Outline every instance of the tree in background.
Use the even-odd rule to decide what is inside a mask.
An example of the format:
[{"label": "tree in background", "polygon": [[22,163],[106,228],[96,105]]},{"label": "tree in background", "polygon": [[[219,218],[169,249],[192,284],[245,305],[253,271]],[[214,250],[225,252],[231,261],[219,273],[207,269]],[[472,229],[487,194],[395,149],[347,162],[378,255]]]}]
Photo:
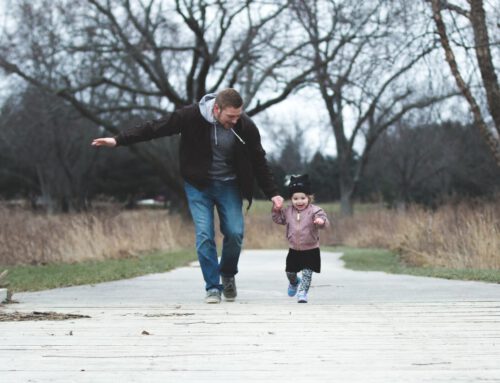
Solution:
[{"label": "tree in background", "polygon": [[129,151],[123,148],[112,151],[94,151],[88,144],[88,140],[99,134],[99,128],[85,119],[63,100],[31,86],[17,94],[12,94],[0,111],[0,197],[9,199],[22,198],[30,200],[32,207],[54,213],[87,210],[96,196],[127,202],[127,206],[133,206],[137,199],[161,196],[170,196],[171,192],[165,185],[147,162],[140,161]]},{"label": "tree in background", "polygon": [[373,180],[372,191],[378,190],[385,200],[403,210],[408,203],[417,201],[423,203],[428,203],[439,195],[448,193],[450,181],[449,168],[456,158],[453,142],[448,140],[442,127],[433,125],[425,126],[409,126],[402,122],[391,129],[384,132],[375,144],[372,150],[371,161],[367,166],[367,177]]},{"label": "tree in background", "polygon": [[[409,112],[420,114],[428,112],[423,108],[449,96],[435,73],[442,72],[443,60],[421,64],[433,55],[435,33],[426,3],[377,1],[365,2],[315,0],[301,1],[49,0],[16,1],[6,11],[11,21],[0,32],[0,66],[10,78],[11,89],[23,88],[27,83],[55,105],[46,105],[47,115],[38,105],[11,100],[4,110],[1,133],[5,150],[0,151],[0,179],[8,188],[1,188],[13,196],[17,187],[54,196],[52,199],[62,206],[79,205],[65,200],[79,194],[87,197],[93,193],[118,193],[120,197],[163,190],[182,203],[183,192],[177,161],[177,142],[174,137],[117,149],[113,157],[101,153],[94,158],[74,145],[75,138],[88,145],[91,136],[108,134],[198,100],[202,95],[227,86],[238,87],[246,101],[245,110],[253,116],[284,100],[293,92],[307,86],[318,91],[318,98],[327,112],[328,128],[335,138],[338,155],[335,159],[318,153],[309,161],[301,142],[287,141],[287,135],[278,143],[282,165],[276,165],[277,183],[289,172],[310,172],[320,199],[340,198],[345,215],[352,212],[353,197],[367,198],[369,180],[362,180],[377,140],[383,137],[387,146],[412,144],[412,138],[425,146],[428,140],[429,151],[408,146],[406,152],[395,147],[390,152],[397,163],[407,156],[399,171],[406,175],[406,192],[391,178],[387,195],[395,200],[435,200],[437,195],[476,190],[482,196],[486,174],[497,174],[473,161],[486,161],[479,152],[469,153],[467,144],[462,158],[468,158],[468,166],[477,172],[453,170],[448,157],[437,156],[430,141],[432,134],[423,128],[416,133],[411,130],[422,123],[408,123],[404,132],[397,125]],[[480,128],[491,149],[498,149],[498,82],[493,64],[500,45],[495,34],[487,35],[500,11],[487,4],[485,15],[483,1],[469,0],[470,10],[445,1],[432,2],[441,42],[445,47],[453,75],[472,107],[475,125]],[[441,144],[449,148],[462,139],[463,128],[435,134],[441,143],[441,134],[450,141]],[[439,176],[429,176],[433,162],[425,159],[431,155],[439,175],[446,174],[441,183],[417,182],[412,174],[420,174],[427,181]],[[415,163],[424,168],[412,173],[402,171],[412,159],[422,157]],[[97,180],[93,185],[81,178],[86,165]],[[92,123],[84,123],[66,109],[70,105]],[[27,146],[14,151],[16,131]],[[458,68],[471,58],[470,52],[476,52],[475,65]],[[319,113],[313,102],[304,102],[308,113]],[[160,176],[163,187],[153,180],[147,166]],[[386,165],[388,178],[395,164],[389,161]],[[132,164],[128,149],[140,160]],[[276,121],[269,120],[270,129],[275,129]],[[39,169],[29,164],[35,157]],[[73,181],[70,176],[74,167],[77,177]],[[127,183],[125,178],[132,174],[133,180]],[[47,95],[57,95],[61,103]]]},{"label": "tree in background", "polygon": [[[49,212],[83,210],[87,208],[93,169],[98,153],[90,149],[86,143],[99,132],[95,125],[84,119],[70,106],[61,99],[29,86],[22,94],[12,96],[1,110],[0,129],[0,144],[5,162],[2,172],[12,180],[17,180],[23,186],[19,189],[32,196],[41,196],[41,202]],[[5,183],[9,180],[4,178]]]},{"label": "tree in background", "polygon": [[306,173],[309,174],[315,197],[319,202],[336,201],[340,199],[339,169],[338,159],[330,156],[325,156],[318,151],[306,165]]},{"label": "tree in background", "polygon": [[454,122],[447,122],[440,124],[409,125],[405,121],[384,132],[374,146],[372,151],[371,160],[366,169],[366,175],[361,188],[373,194],[380,194],[389,205],[404,209],[410,203],[418,203],[430,206],[436,206],[449,198],[492,198],[500,192],[500,170],[497,166],[478,130],[472,125],[464,125]]},{"label": "tree in background", "polygon": [[[36,0],[16,3],[8,12],[12,22],[6,27],[0,42],[0,66],[9,74],[15,74],[37,88],[57,95],[68,102],[85,117],[111,134],[116,134],[124,126],[123,121],[155,117],[198,100],[202,95],[226,87],[238,87],[246,103],[244,107],[250,116],[282,101],[298,87],[302,85],[313,71],[313,63],[298,64],[297,55],[308,42],[291,29],[287,1],[218,1],[214,2],[170,0],[133,1],[125,0],[89,0],[85,2]],[[179,200],[183,200],[183,189],[177,166],[171,166],[177,162],[177,145],[173,140],[161,141],[148,146],[134,146],[129,149],[153,166],[163,181],[177,196]]]},{"label": "tree in background", "polygon": [[319,151],[313,154],[311,160],[307,148],[305,138],[310,132],[311,127],[306,121],[302,124],[295,123],[292,128],[285,126],[275,132],[272,136],[274,144],[279,148],[279,152],[274,154],[270,163],[281,193],[284,197],[288,195],[287,183],[289,180],[290,175],[304,174],[308,174],[312,184],[315,197],[320,201],[333,201],[339,199],[339,177],[338,162],[336,158],[329,156],[325,156]]},{"label": "tree in background", "polygon": [[[445,52],[445,57],[458,88],[468,102],[472,113],[475,126],[479,129],[494,157],[498,166],[500,167],[500,88],[495,68],[493,64],[493,57],[498,58],[498,46],[499,40],[491,41],[489,35],[488,29],[493,30],[498,29],[498,14],[493,14],[499,10],[492,4],[488,7],[492,15],[488,17],[482,0],[468,0],[469,8],[462,8],[462,2],[458,3],[439,0],[428,0],[431,4],[433,16],[442,47]],[[480,80],[472,74],[470,80],[464,79],[464,73],[472,73],[475,67],[480,72]],[[484,115],[488,113],[493,123],[489,124]],[[487,107],[481,109],[481,104],[485,97]],[[455,53],[458,49],[460,51],[458,60]],[[475,58],[469,53],[472,49],[475,53]],[[493,37],[499,34],[493,33]]]},{"label": "tree in background", "polygon": [[[270,156],[270,166],[281,195],[285,197],[288,195],[288,183],[290,175],[303,173],[305,170],[306,157],[304,139],[307,130],[295,123],[291,129],[290,126],[281,126],[270,133],[273,142],[278,151]],[[258,195],[262,196],[260,190]]]},{"label": "tree in background", "polygon": [[[401,119],[410,111],[426,107],[446,98],[448,94],[428,94],[414,76],[416,65],[435,48],[433,42],[423,38],[426,30],[419,27],[409,29],[404,14],[408,9],[405,4],[379,1],[368,2],[334,1],[294,1],[293,7],[302,26],[310,41],[309,47],[301,56],[315,63],[315,75],[314,84],[318,89],[328,114],[329,122],[335,138],[338,158],[341,210],[343,214],[350,215],[353,210],[353,197],[359,183],[371,149],[381,133]],[[354,146],[361,141],[365,144],[356,161]],[[416,13],[412,13],[410,18],[416,17]]]},{"label": "tree in background", "polygon": [[[92,184],[91,194],[92,198],[103,199],[109,199],[123,203],[126,208],[133,208],[137,206],[137,202],[142,199],[153,199],[158,197],[165,198],[170,197],[172,192],[161,180],[147,162],[143,161],[138,161],[137,156],[125,149],[121,150],[117,150],[111,151],[101,151],[95,165],[95,171]],[[172,210],[178,210],[174,204],[169,204]]]}]

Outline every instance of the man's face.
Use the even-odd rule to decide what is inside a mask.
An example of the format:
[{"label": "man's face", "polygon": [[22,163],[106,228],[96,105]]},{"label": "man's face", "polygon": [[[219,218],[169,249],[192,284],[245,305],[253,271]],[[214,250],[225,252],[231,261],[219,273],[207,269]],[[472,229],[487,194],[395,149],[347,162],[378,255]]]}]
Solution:
[{"label": "man's face", "polygon": [[228,129],[232,128],[236,124],[240,117],[242,112],[242,107],[236,108],[229,106],[221,110],[216,103],[214,106],[214,115],[217,120],[224,128]]}]

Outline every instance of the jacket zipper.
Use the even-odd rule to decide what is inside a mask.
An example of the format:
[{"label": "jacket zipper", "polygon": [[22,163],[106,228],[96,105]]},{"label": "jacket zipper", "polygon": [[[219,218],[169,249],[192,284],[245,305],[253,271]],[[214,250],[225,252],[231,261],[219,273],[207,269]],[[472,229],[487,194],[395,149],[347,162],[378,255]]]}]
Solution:
[{"label": "jacket zipper", "polygon": [[233,128],[231,128],[232,133],[238,138],[241,143],[245,145],[246,144],[244,140],[235,132]]},{"label": "jacket zipper", "polygon": [[296,232],[298,241],[297,240],[298,247],[297,245],[298,249],[297,250],[301,251],[301,239],[300,232],[301,232],[300,228],[301,222],[300,218],[300,213],[297,209],[297,221],[298,223]]}]

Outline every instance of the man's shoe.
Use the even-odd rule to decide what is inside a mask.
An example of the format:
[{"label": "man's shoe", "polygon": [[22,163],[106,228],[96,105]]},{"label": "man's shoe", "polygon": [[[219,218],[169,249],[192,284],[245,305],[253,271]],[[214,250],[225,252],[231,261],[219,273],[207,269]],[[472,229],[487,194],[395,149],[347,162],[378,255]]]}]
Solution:
[{"label": "man's shoe", "polygon": [[223,289],[223,294],[226,300],[229,301],[234,301],[237,295],[237,292],[234,275],[233,277],[226,277],[222,276],[221,279],[222,279]]},{"label": "man's shoe", "polygon": [[297,276],[297,280],[296,284],[292,284],[290,283],[288,287],[288,296],[291,297],[295,296],[297,292],[298,287],[301,281],[302,280],[298,277]]},{"label": "man's shoe", "polygon": [[221,293],[218,289],[214,288],[213,289],[209,289],[206,294],[205,301],[206,303],[211,304],[217,304],[221,302]]},{"label": "man's shoe", "polygon": [[298,303],[306,303],[308,302],[307,293],[305,292],[301,292],[297,295]]}]

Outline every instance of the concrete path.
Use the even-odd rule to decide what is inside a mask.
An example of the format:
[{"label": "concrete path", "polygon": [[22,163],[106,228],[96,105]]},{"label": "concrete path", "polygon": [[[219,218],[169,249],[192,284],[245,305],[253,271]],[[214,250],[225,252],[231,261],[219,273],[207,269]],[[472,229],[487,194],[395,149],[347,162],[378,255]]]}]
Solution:
[{"label": "concrete path", "polygon": [[395,275],[376,272],[355,272],[344,269],[338,254],[323,252],[322,274],[314,274],[309,304],[298,304],[286,295],[287,284],[284,273],[285,251],[247,251],[242,253],[237,281],[239,296],[237,302],[208,305],[203,303],[203,286],[200,269],[195,265],[163,274],[155,274],[129,280],[14,295],[20,304],[6,306],[2,311],[48,311],[87,315],[92,318],[61,321],[0,322],[0,382],[149,382],[329,382],[433,382],[500,382],[500,285]]}]

